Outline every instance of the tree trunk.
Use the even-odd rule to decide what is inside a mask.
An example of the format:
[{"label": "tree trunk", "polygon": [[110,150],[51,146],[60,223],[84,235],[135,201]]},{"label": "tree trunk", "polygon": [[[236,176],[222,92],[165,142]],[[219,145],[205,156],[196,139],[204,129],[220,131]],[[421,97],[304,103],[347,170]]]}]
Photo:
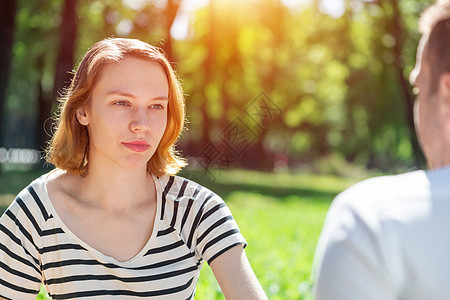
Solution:
[{"label": "tree trunk", "polygon": [[[38,129],[35,136],[36,140],[35,141],[37,146],[40,151],[46,148],[48,139],[50,138],[51,123],[49,119],[52,108],[52,100],[48,98],[48,93],[47,97],[43,90],[41,80],[39,80],[38,85],[38,96],[37,100],[38,106],[38,116],[37,121]],[[38,57],[37,62],[38,69],[40,70],[40,78],[42,78],[43,74],[42,70],[44,65],[44,55],[46,54],[42,54]]]},{"label": "tree trunk", "polygon": [[210,0],[209,5],[209,31],[205,37],[207,50],[207,55],[203,63],[204,77],[203,83],[201,87],[202,93],[201,105],[202,121],[202,127],[201,144],[204,148],[210,141],[209,133],[210,133],[212,122],[211,122],[208,110],[206,90],[209,84],[213,81],[212,76],[212,70],[215,60],[215,45],[214,36],[215,32],[214,27],[214,5],[215,0]]},{"label": "tree trunk", "polygon": [[77,0],[66,0],[62,18],[60,44],[59,52],[56,64],[54,83],[54,96],[56,99],[59,95],[70,83],[72,76],[69,72],[73,69],[75,46],[77,29],[76,20],[76,6]]},{"label": "tree trunk", "polygon": [[77,0],[66,0],[62,15],[62,21],[60,31],[60,43],[55,72],[53,94],[53,99],[46,99],[40,92],[38,97],[39,111],[39,116],[38,120],[39,124],[39,128],[45,130],[39,136],[38,146],[41,148],[47,147],[48,133],[51,132],[51,122],[47,122],[52,114],[52,108],[57,104],[56,100],[70,83],[72,76],[70,73],[73,67],[77,29],[76,18],[76,10]]},{"label": "tree trunk", "polygon": [[164,50],[169,61],[173,62],[174,58],[172,46],[172,42],[171,29],[179,9],[180,8],[181,0],[168,0],[165,12],[166,22],[165,27],[166,25],[166,38],[164,42]]},{"label": "tree trunk", "polygon": [[393,47],[393,51],[395,59],[395,67],[398,80],[403,96],[403,101],[405,109],[405,115],[409,132],[409,136],[415,160],[415,165],[419,168],[425,165],[425,160],[419,145],[414,125],[413,104],[413,98],[410,91],[410,87],[404,75],[404,65],[402,57],[403,43],[403,31],[402,22],[398,5],[397,0],[389,0],[392,6],[393,12],[391,28],[392,28],[392,34],[395,40],[395,44]]},{"label": "tree trunk", "polygon": [[8,1],[3,1],[0,7],[0,145],[2,145],[4,136],[2,131],[4,110],[6,102],[6,92],[9,80],[12,55],[13,40],[15,20],[17,5],[17,0],[6,0]]}]

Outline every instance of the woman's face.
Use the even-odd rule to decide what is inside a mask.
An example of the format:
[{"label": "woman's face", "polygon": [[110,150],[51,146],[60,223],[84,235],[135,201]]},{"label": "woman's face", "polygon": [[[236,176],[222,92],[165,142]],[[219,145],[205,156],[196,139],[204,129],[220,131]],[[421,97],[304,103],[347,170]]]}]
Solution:
[{"label": "woman's face", "polygon": [[165,71],[159,63],[133,57],[126,57],[119,62],[106,65],[102,71],[100,77],[93,90],[91,101],[86,106],[77,110],[77,119],[83,125],[87,126],[89,134],[89,164],[113,164],[128,168],[146,168],[148,162],[155,152],[164,133],[167,122],[168,101],[169,87]]}]

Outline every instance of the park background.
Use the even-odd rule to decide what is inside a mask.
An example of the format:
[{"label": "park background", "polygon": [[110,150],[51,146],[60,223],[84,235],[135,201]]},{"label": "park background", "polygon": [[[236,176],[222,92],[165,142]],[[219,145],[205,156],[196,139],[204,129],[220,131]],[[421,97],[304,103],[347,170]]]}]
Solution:
[{"label": "park background", "polygon": [[[209,187],[225,199],[249,243],[247,254],[260,281],[270,299],[310,299],[311,267],[315,247],[328,207],[336,194],[357,181],[371,176],[424,168],[424,159],[417,142],[412,115],[414,96],[407,78],[414,65],[418,39],[417,22],[420,12],[432,2],[427,0],[104,0],[7,0],[0,3],[0,211],[4,211],[16,194],[34,178],[51,169],[40,158],[52,131],[52,116],[56,109],[58,96],[70,82],[73,67],[92,44],[103,38],[112,36],[138,38],[163,49],[180,78],[186,95],[188,122],[177,147],[190,164],[181,174]],[[209,267],[204,265],[197,289],[196,299],[223,299]]]}]

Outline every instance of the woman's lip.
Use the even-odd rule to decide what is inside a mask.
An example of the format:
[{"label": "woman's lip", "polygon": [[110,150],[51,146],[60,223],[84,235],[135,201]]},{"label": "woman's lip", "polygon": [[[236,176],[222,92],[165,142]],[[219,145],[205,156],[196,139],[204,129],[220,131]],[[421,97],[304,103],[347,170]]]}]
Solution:
[{"label": "woman's lip", "polygon": [[149,145],[147,142],[143,141],[132,141],[130,142],[123,142],[122,144],[126,147],[136,152],[142,152],[146,151],[149,147]]}]

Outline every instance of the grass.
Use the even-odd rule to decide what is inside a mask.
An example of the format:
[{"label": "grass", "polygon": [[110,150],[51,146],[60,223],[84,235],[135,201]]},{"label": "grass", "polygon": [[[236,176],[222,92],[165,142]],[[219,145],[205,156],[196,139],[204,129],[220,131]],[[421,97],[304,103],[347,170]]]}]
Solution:
[{"label": "grass", "polygon": [[[311,282],[310,275],[315,246],[328,208],[335,195],[361,178],[346,178],[335,176],[283,173],[265,173],[241,170],[214,171],[215,181],[198,171],[184,171],[181,175],[196,181],[215,191],[225,200],[248,243],[246,252],[254,270],[269,299],[311,299],[310,294]],[[34,178],[40,175],[42,170],[28,173],[12,172],[0,174],[0,209],[5,209],[14,196]],[[197,286],[196,299],[225,299],[209,267],[205,262]],[[47,299],[43,289],[37,299]]]},{"label": "grass", "polygon": [[[341,191],[358,180],[333,176],[320,176],[308,174],[279,174],[263,173],[248,171],[230,170],[216,175],[216,182],[201,182],[208,186],[224,198],[248,243],[246,250],[247,255],[257,276],[269,299],[311,299],[310,295],[311,281],[310,276],[315,247],[327,211],[332,199]],[[201,272],[196,295],[196,299],[225,299],[222,294],[209,266],[205,264]]]}]

